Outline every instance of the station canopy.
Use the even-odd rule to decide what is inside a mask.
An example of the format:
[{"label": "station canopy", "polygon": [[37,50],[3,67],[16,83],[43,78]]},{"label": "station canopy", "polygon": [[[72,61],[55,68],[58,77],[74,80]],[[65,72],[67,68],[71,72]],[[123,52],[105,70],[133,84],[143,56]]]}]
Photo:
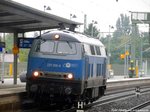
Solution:
[{"label": "station canopy", "polygon": [[73,21],[48,13],[30,7],[10,0],[0,0],[0,32],[5,32],[7,33],[16,32],[16,31],[21,33],[25,32],[34,31],[46,30],[47,29],[57,28],[61,27],[58,25],[64,23],[64,26],[68,27],[73,24],[76,25],[81,25],[81,23]]}]

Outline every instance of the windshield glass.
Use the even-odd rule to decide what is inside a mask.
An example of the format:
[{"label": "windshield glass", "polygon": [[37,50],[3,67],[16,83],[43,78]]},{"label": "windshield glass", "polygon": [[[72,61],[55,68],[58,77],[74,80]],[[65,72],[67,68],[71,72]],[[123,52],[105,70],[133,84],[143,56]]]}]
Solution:
[{"label": "windshield glass", "polygon": [[44,41],[42,40],[38,42],[37,45],[36,52],[43,52],[50,53],[54,52],[54,47],[55,43],[51,41]]},{"label": "windshield glass", "polygon": [[49,41],[41,40],[37,43],[37,46],[35,50],[37,52],[45,53],[58,54],[76,54],[77,50],[76,52],[76,44],[72,42],[60,41],[59,42],[55,41],[51,41],[47,40]]},{"label": "windshield glass", "polygon": [[76,50],[75,43],[67,42],[58,42],[57,51],[57,53],[68,54],[76,54]]}]

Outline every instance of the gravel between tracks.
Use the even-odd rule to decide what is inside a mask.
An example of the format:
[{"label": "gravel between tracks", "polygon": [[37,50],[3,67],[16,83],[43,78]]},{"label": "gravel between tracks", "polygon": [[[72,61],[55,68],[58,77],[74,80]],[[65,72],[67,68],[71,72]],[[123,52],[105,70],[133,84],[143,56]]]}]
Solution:
[{"label": "gravel between tracks", "polygon": [[[141,94],[138,99],[136,96],[136,95],[133,97],[128,98],[120,100],[106,104],[98,106],[93,107],[85,112],[125,112],[129,109],[135,106],[145,102],[149,100],[150,100],[150,93],[145,93],[147,94]],[[150,112],[150,108],[149,110],[147,109],[140,109],[142,110],[137,110],[135,111],[142,112]]]}]

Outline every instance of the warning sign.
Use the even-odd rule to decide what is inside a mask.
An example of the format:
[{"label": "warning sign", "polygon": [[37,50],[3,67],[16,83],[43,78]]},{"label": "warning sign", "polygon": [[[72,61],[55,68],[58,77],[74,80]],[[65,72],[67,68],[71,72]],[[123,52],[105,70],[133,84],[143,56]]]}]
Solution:
[{"label": "warning sign", "polygon": [[14,44],[13,50],[12,48],[13,54],[18,54],[19,53],[19,49],[16,44],[15,46]]}]

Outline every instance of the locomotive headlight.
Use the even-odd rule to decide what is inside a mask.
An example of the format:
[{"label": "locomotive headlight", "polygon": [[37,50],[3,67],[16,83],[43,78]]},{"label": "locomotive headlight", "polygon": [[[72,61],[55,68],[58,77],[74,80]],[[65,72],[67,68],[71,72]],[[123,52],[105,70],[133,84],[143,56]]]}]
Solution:
[{"label": "locomotive headlight", "polygon": [[54,34],[54,39],[57,40],[60,38],[60,35],[56,34],[55,36]]},{"label": "locomotive headlight", "polygon": [[73,79],[73,74],[71,73],[70,72],[67,76],[68,79]]},{"label": "locomotive headlight", "polygon": [[35,71],[33,74],[34,77],[37,77],[41,74],[37,71]]}]

